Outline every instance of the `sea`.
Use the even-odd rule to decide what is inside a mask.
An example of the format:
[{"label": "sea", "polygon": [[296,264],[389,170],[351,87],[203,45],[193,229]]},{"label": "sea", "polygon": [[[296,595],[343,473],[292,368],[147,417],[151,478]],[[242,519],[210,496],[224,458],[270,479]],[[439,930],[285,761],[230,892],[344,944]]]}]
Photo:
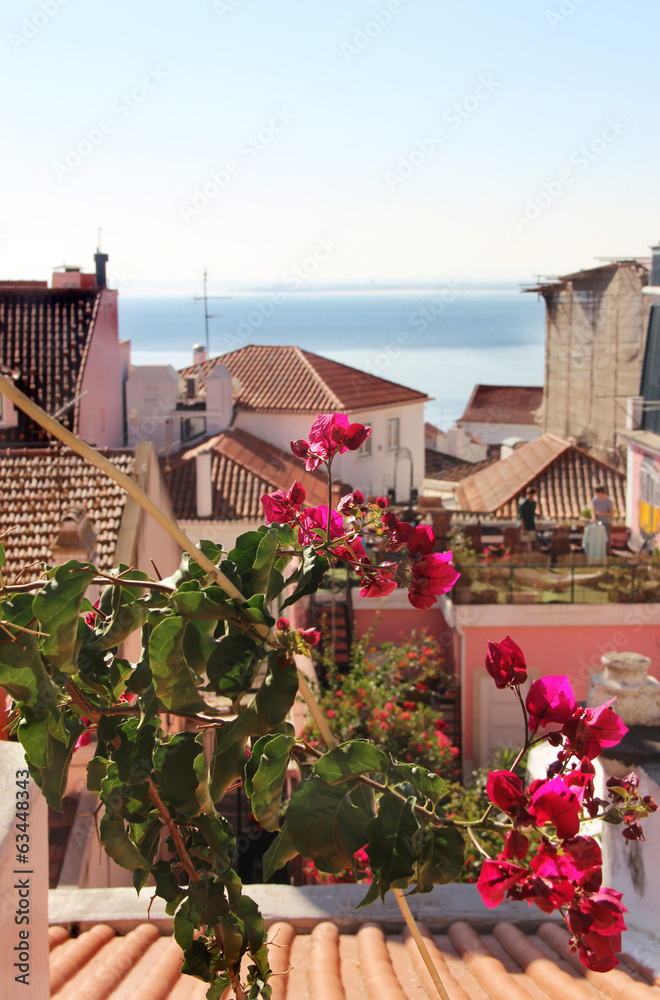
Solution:
[{"label": "sea", "polygon": [[[426,408],[426,420],[445,430],[461,416],[475,384],[543,385],[545,307],[535,294],[522,294],[518,288],[494,289],[464,288],[454,284],[431,289],[348,291],[246,291],[208,295],[208,326],[211,357],[249,344],[291,344],[426,393],[431,399]],[[177,369],[192,363],[192,346],[206,341],[204,302],[194,297],[119,295],[120,336],[131,341],[132,364],[171,364]]]}]

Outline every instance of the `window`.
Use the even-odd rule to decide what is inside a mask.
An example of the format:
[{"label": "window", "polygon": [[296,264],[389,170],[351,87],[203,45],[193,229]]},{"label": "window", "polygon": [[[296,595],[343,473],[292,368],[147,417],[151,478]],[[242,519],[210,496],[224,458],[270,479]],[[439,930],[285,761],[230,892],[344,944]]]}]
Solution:
[{"label": "window", "polygon": [[188,441],[206,432],[206,418],[203,416],[192,416],[181,419],[181,438],[182,442]]},{"label": "window", "polygon": [[390,418],[388,421],[388,450],[395,450],[399,448],[399,418]]},{"label": "window", "polygon": [[[365,440],[362,444],[358,450],[358,457],[364,457],[371,456],[372,452],[372,443],[373,431],[372,435]],[[363,423],[368,426],[372,423],[368,420],[364,420]]]}]

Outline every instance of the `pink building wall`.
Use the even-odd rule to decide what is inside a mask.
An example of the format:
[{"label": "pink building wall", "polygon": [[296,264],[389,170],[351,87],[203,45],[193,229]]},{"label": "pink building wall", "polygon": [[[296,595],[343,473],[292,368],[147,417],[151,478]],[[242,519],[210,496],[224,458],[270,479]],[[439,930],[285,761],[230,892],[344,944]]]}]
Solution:
[{"label": "pink building wall", "polygon": [[95,325],[85,361],[81,392],[86,393],[80,401],[79,420],[79,433],[82,438],[97,447],[121,447],[123,443],[123,370],[124,366],[123,351],[119,346],[118,323],[117,290],[103,289],[101,293]]},{"label": "pink building wall", "polygon": [[[492,722],[484,713],[482,678],[488,677],[485,662],[488,640],[500,641],[508,634],[523,650],[531,679],[552,674],[567,674],[579,701],[586,697],[591,676],[601,670],[601,656],[608,651],[632,651],[648,656],[651,661],[650,674],[660,679],[660,604],[624,604],[582,605],[576,604],[563,606],[450,606],[446,616],[455,629],[455,653],[461,676],[463,709],[464,757],[468,767],[484,763],[487,734]],[[495,685],[489,680],[492,690],[491,711],[498,711]]]}]

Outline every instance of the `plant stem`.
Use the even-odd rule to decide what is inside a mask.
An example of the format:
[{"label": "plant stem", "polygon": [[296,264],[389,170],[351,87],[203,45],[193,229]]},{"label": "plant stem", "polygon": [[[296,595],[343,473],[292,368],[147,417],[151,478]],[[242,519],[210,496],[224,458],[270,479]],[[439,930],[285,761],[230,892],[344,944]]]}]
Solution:
[{"label": "plant stem", "polygon": [[413,916],[406,898],[401,888],[393,888],[393,892],[408,928],[414,940],[426,968],[436,988],[441,1000],[450,1000],[447,993]]},{"label": "plant stem", "polygon": [[330,546],[331,536],[331,525],[332,503],[332,478],[331,474],[332,464],[332,457],[329,457],[327,461],[328,477],[328,498],[327,517],[326,540],[328,546]]},{"label": "plant stem", "polygon": [[[101,575],[91,580],[91,584],[100,586],[105,585],[136,587],[154,590],[170,594],[176,589],[171,585],[149,580],[137,580]],[[9,593],[23,593],[39,589],[47,584],[48,580],[38,580],[21,584],[7,585],[0,588],[0,594]]]}]

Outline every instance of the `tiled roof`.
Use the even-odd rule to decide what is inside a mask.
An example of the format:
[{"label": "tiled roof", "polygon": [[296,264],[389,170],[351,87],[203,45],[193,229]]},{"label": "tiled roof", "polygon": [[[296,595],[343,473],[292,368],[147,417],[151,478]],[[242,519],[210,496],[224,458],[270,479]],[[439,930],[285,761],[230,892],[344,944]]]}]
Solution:
[{"label": "tiled roof", "polygon": [[321,474],[305,472],[300,461],[276,447],[242,430],[234,429],[222,433],[170,460],[169,489],[175,515],[179,520],[196,519],[196,455],[205,451],[211,451],[211,472],[213,491],[213,520],[236,520],[263,519],[263,510],[260,499],[263,494],[278,489],[288,490],[295,480],[301,482],[307,493],[307,505],[316,506],[327,502],[327,478]]},{"label": "tiled roof", "polygon": [[501,519],[516,519],[518,500],[528,485],[537,489],[537,516],[564,519],[578,518],[582,509],[591,506],[595,486],[601,484],[606,487],[615,509],[625,510],[625,496],[626,478],[622,472],[600,461],[552,434],[547,434],[514,450],[508,458],[494,462],[486,468],[464,479],[455,489],[458,509],[475,513],[491,513]]},{"label": "tiled roof", "polygon": [[[20,371],[21,377],[18,384],[28,396],[52,415],[75,399],[79,391],[84,362],[97,313],[101,289],[49,289],[43,284],[31,282],[0,282],[0,363]],[[21,413],[19,419],[19,439],[29,441],[46,440],[45,432]],[[59,419],[69,429],[77,433],[78,405],[68,407]]]},{"label": "tiled roof", "polygon": [[451,455],[428,448],[425,451],[425,477],[431,479],[458,482],[492,464],[498,459],[488,458],[476,463],[469,462]]},{"label": "tiled roof", "polygon": [[484,385],[478,384],[474,389],[460,421],[523,424],[534,424],[534,414],[542,402],[543,394],[543,387]]},{"label": "tiled roof", "polygon": [[[427,400],[427,396],[423,393],[325,358],[293,346],[248,345],[237,350],[202,363],[201,370],[206,376],[216,364],[226,365],[234,380],[234,402],[239,409],[252,412],[279,412],[313,414],[328,412],[347,412]],[[200,366],[191,366],[180,371],[183,377],[197,375]]]},{"label": "tiled roof", "polygon": [[[660,989],[636,970],[631,961],[606,974],[586,971],[568,949],[568,933],[556,924],[542,924],[535,935],[527,935],[511,923],[498,923],[491,934],[477,933],[468,923],[455,922],[444,935],[433,935],[421,925],[425,942],[451,1000],[660,1000]],[[424,1000],[437,1000],[437,993],[409,935],[385,934],[377,924],[367,922],[354,934],[341,934],[333,922],[319,922],[310,934],[297,934],[291,923],[279,922],[269,927],[270,959],[275,974],[272,978],[273,1000]],[[51,999],[56,1000],[203,1000],[208,985],[180,973],[182,953],[172,937],[160,935],[154,924],[143,923],[121,938],[106,924],[98,924],[73,939],[62,926],[49,928]]]},{"label": "tiled roof", "polygon": [[[4,576],[11,582],[20,572],[22,581],[36,576],[31,567],[37,561],[50,559],[50,548],[63,516],[74,502],[85,508],[96,533],[97,566],[104,571],[112,567],[125,498],[122,488],[77,455],[65,449],[38,447],[28,449],[5,447],[0,449],[0,481],[2,485],[2,502],[0,506],[0,534],[10,532],[3,540],[6,553]],[[130,475],[134,467],[134,452],[129,449],[103,452],[123,473]]]}]

